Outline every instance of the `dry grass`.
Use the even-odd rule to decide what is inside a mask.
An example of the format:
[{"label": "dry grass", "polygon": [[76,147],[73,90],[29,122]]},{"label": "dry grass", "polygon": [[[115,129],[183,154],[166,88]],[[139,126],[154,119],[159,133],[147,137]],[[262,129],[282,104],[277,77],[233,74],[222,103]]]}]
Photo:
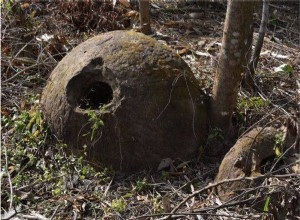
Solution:
[{"label": "dry grass", "polygon": [[[96,172],[84,159],[66,155],[63,146],[52,136],[43,122],[39,120],[39,100],[42,88],[54,67],[71,49],[86,39],[99,33],[117,29],[126,29],[130,27],[130,18],[123,15],[131,10],[123,5],[114,6],[107,2],[86,0],[88,1],[48,2],[40,1],[11,3],[7,2],[2,6],[1,55],[1,103],[2,125],[1,174],[1,214],[5,215],[4,219],[101,219],[175,219],[279,219],[283,215],[287,219],[300,217],[300,177],[290,172],[289,165],[283,158],[270,175],[268,171],[277,160],[271,160],[265,167],[267,174],[261,177],[261,185],[241,190],[240,195],[229,201],[221,202],[215,191],[215,185],[209,185],[213,180],[218,168],[218,163],[204,163],[196,159],[192,161],[174,161],[175,172],[168,170],[157,172],[144,171],[127,177],[103,167],[102,172]],[[255,81],[257,90],[255,95],[241,89],[239,95],[239,104],[234,118],[238,136],[253,126],[269,124],[278,127],[282,126],[283,119],[299,114],[299,88],[299,29],[299,16],[294,5],[287,5],[281,8],[272,7],[273,18],[278,22],[271,25],[264,46]],[[219,46],[222,34],[222,24],[225,14],[224,6],[206,3],[204,6],[186,5],[174,10],[175,5],[157,4],[161,9],[153,9],[153,30],[157,33],[154,37],[178,51],[194,71],[205,93],[209,94],[211,90]],[[293,71],[274,72],[274,68],[287,63]],[[195,9],[200,17],[195,19],[190,14]],[[252,96],[258,97],[253,102]]]}]

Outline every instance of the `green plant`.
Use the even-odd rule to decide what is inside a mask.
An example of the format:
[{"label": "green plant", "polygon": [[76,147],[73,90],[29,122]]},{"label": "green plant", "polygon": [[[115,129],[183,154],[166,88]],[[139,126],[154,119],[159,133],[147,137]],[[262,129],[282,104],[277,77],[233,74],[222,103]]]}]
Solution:
[{"label": "green plant", "polygon": [[215,128],[211,130],[208,136],[208,141],[215,139],[222,140],[224,139],[222,132],[222,130],[218,128]]},{"label": "green plant", "polygon": [[275,72],[286,74],[286,75],[291,76],[294,70],[292,66],[288,64],[283,64],[279,66],[280,67],[275,68]]},{"label": "green plant", "polygon": [[[9,141],[7,138],[7,145],[12,147],[7,147],[7,154],[8,158],[14,169],[18,174],[23,170],[33,166],[37,163],[37,155],[41,153],[40,149],[44,144],[47,138],[48,134],[48,128],[44,125],[40,109],[36,105],[30,110],[24,110],[20,112],[17,109],[13,109],[12,116],[3,116],[1,120],[3,127],[4,132],[6,137],[9,132]],[[21,182],[16,180],[15,184],[21,184]],[[15,179],[23,179],[19,177]]]},{"label": "green plant", "polygon": [[135,183],[137,184],[133,187],[133,191],[138,193],[144,191],[149,185],[146,178],[141,179],[143,180],[139,180]]},{"label": "green plant", "polygon": [[159,198],[153,198],[151,201],[154,213],[163,213],[164,210],[163,207],[162,203]]},{"label": "green plant", "polygon": [[[76,157],[72,154],[67,155],[65,151],[67,146],[63,143],[59,142],[50,135],[49,130],[43,120],[41,109],[39,107],[39,96],[35,95],[29,95],[22,110],[15,108],[11,108],[9,114],[1,116],[2,129],[5,140],[6,151],[1,151],[1,158],[7,156],[9,163],[7,168],[5,163],[2,159],[1,164],[3,173],[2,178],[4,184],[8,184],[8,175],[9,173],[13,187],[21,187],[29,184],[35,181],[44,181],[53,182],[49,188],[49,193],[56,196],[67,193],[68,189],[68,185],[72,184],[73,178],[77,178],[81,181],[85,179],[97,179],[104,183],[111,181],[111,170],[105,169],[101,172],[96,172],[93,167],[84,160],[83,157]],[[6,191],[4,200],[8,203],[12,199],[9,191]],[[98,118],[92,116],[89,122],[97,123]],[[12,202],[15,206],[19,203],[19,199],[14,197]],[[100,114],[104,113],[106,109],[100,109]],[[32,106],[29,110],[24,108]]]},{"label": "green plant", "polygon": [[266,198],[266,202],[265,200],[263,211],[265,212],[268,212],[269,210],[270,199],[270,195],[269,194]]},{"label": "green plant", "polygon": [[282,149],[283,139],[283,135],[281,132],[279,135],[278,133],[275,137],[275,142],[276,142],[274,150],[275,150],[275,153],[278,158],[282,155]]},{"label": "green plant", "polygon": [[104,127],[104,123],[100,117],[100,116],[95,113],[95,111],[90,110],[89,112],[88,110],[88,115],[89,119],[88,120],[91,124],[91,133],[92,131],[91,135],[91,139],[89,140],[93,141],[95,134],[103,125]]},{"label": "green plant", "polygon": [[[8,164],[5,163],[6,160],[1,160],[2,171],[4,174],[2,181],[7,184],[9,176],[14,188],[30,184],[33,180],[36,181],[42,179],[42,171],[40,166],[43,153],[43,148],[48,138],[48,129],[44,122],[43,123],[42,113],[38,105],[38,95],[29,95],[27,100],[25,101],[25,105],[21,107],[21,109],[13,107],[9,109],[8,113],[2,116],[1,118],[3,141],[5,142],[4,146],[5,150],[1,151],[1,158],[7,158]],[[21,201],[16,197],[6,196],[4,200],[16,205]],[[31,105],[31,109],[24,108],[29,104]],[[9,195],[9,190],[8,192],[4,192],[4,194]]]},{"label": "green plant", "polygon": [[164,171],[162,171],[161,174],[163,180],[165,181],[170,178],[170,176],[168,172]]},{"label": "green plant", "polygon": [[114,172],[115,172],[111,167],[107,168],[106,166],[102,172],[98,172],[94,174],[94,178],[96,178],[100,180],[102,181],[100,182],[106,183],[110,182],[112,177],[113,175],[114,177]]},{"label": "green plant", "polygon": [[269,24],[274,26],[278,24],[278,19],[276,18],[271,18],[271,20],[270,18],[268,22]]},{"label": "green plant", "polygon": [[101,117],[103,114],[107,113],[106,107],[107,106],[103,105],[99,107],[99,111],[89,110],[88,113],[88,121],[91,125],[91,139],[89,140],[93,141],[96,133],[97,133],[102,126],[104,126],[104,123]]},{"label": "green plant", "polygon": [[127,203],[123,198],[119,198],[121,199],[114,199],[111,204],[111,208],[115,211],[121,213],[125,212],[126,211]]},{"label": "green plant", "polygon": [[127,193],[122,197],[125,198],[131,198],[135,195],[132,193]]},{"label": "green plant", "polygon": [[65,186],[64,182],[65,181],[59,180],[56,184],[52,190],[52,194],[55,195],[60,195],[64,194],[65,190]]},{"label": "green plant", "polygon": [[292,66],[287,64],[283,66],[282,69],[284,72],[285,73],[289,75],[291,75],[293,72],[294,71]]},{"label": "green plant", "polygon": [[238,100],[238,102],[237,107],[239,111],[252,110],[259,111],[264,111],[269,105],[269,101],[267,100],[265,100],[260,97],[252,97],[248,98],[242,98]]},{"label": "green plant", "polygon": [[8,12],[12,12],[12,7],[14,3],[14,1],[12,0],[1,0],[0,2],[0,6],[1,10],[7,10]]}]

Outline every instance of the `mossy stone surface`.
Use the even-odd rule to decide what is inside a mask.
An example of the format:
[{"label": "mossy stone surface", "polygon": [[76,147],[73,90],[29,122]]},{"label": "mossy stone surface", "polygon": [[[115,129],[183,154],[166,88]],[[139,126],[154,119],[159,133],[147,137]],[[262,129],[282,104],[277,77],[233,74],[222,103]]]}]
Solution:
[{"label": "mossy stone surface", "polygon": [[[174,51],[150,37],[131,31],[113,31],[93,37],[74,48],[70,53],[65,56],[52,73],[42,95],[42,105],[45,118],[54,134],[66,143],[74,153],[82,155],[84,150],[83,146],[87,145],[87,159],[96,164],[112,165],[115,169],[130,172],[146,168],[156,168],[163,158],[180,158],[184,160],[193,157],[207,136],[207,113],[203,95],[193,74],[187,65]],[[88,115],[92,110],[105,124],[95,132],[95,137],[91,140],[92,129],[93,123]],[[106,110],[87,107],[91,98],[95,100],[95,95],[101,100],[106,100],[104,104]],[[107,101],[106,87],[101,85],[108,85],[113,96]],[[83,107],[82,103],[86,98],[88,104]],[[96,83],[100,89],[92,88]],[[93,93],[93,97],[88,96]]]}]

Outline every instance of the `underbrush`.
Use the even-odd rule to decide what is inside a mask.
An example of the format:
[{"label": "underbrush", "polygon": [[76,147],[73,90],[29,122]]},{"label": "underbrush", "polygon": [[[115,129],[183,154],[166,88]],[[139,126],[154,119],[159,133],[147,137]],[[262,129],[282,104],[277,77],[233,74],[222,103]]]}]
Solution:
[{"label": "underbrush", "polygon": [[[74,47],[86,39],[99,33],[117,29],[127,29],[130,25],[130,18],[124,14],[136,9],[117,4],[114,8],[111,3],[102,1],[75,1],[49,2],[41,1],[25,2],[3,1],[1,5],[2,14],[1,61],[1,128],[1,211],[2,219],[17,218],[56,219],[144,219],[167,218],[173,210],[173,218],[190,219],[196,218],[219,219],[275,219],[288,214],[299,215],[300,199],[299,176],[288,173],[288,164],[281,164],[274,176],[263,176],[260,187],[244,189],[238,197],[226,202],[221,202],[216,192],[216,187],[211,184],[218,169],[218,163],[203,164],[200,158],[190,161],[175,160],[171,162],[174,170],[169,169],[151,172],[145,171],[129,176],[125,176],[109,168],[95,166],[84,159],[84,155],[80,157],[70,154],[70,147],[62,143],[52,134],[44,121],[39,102],[41,92],[50,74],[59,61]],[[299,114],[299,62],[297,58],[300,49],[291,48],[267,40],[263,48],[268,52],[261,56],[260,65],[255,79],[256,93],[252,94],[241,88],[234,117],[234,123],[238,136],[256,126],[271,125],[279,129],[283,124],[283,119]],[[220,42],[221,31],[214,29],[224,14],[209,7],[210,12],[206,15],[206,22],[193,23],[195,30],[205,29],[206,41],[206,48],[200,48],[198,31],[196,41],[189,40],[191,28],[183,25],[184,13],[175,15],[159,10],[154,16],[153,29],[161,34],[157,39],[163,38],[166,44],[178,51],[183,51],[181,55],[200,78],[200,83],[207,94],[211,91],[214,68],[211,57],[202,57],[203,52],[215,50],[216,41]],[[95,126],[95,131],[102,124],[99,119],[90,114],[91,121]],[[273,69],[287,63],[291,68],[277,72]],[[175,25],[167,28],[166,20],[171,16]],[[222,138],[221,133],[214,131],[209,138]],[[280,159],[276,158],[264,169],[269,169]],[[180,28],[175,27],[177,21],[181,24]],[[194,54],[203,49],[202,53]]]}]

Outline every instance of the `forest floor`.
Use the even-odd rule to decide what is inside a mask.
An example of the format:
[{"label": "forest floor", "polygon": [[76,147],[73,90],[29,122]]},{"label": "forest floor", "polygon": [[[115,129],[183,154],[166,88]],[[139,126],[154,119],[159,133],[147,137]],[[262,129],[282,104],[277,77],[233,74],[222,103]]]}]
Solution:
[{"label": "forest floor", "polygon": [[[123,4],[112,5],[101,1],[65,1],[59,2],[34,1],[17,2],[7,1],[1,5],[1,145],[1,219],[165,219],[169,218],[188,219],[300,219],[300,177],[289,173],[287,164],[279,163],[277,176],[267,176],[260,187],[252,190],[250,195],[245,190],[232,200],[224,202],[217,195],[212,183],[217,172],[220,162],[203,162],[200,157],[191,161],[172,161],[176,172],[170,170],[158,171],[143,171],[130,176],[125,176],[108,168],[103,168],[101,172],[97,172],[83,158],[65,154],[66,146],[58,141],[50,132],[43,120],[39,102],[42,90],[50,74],[59,61],[73,48],[90,37],[112,30],[125,29],[138,29],[138,15],[136,6],[130,6],[123,0]],[[269,125],[280,128],[286,118],[299,118],[300,90],[300,61],[299,2],[270,4],[270,18],[264,44],[255,78],[256,93],[250,93],[241,87],[238,97],[238,103],[234,115],[234,124],[237,129],[237,137],[254,127]],[[218,53],[221,43],[226,8],[223,4],[206,2],[185,4],[169,3],[161,3],[157,2],[151,8],[153,37],[173,48],[189,64],[205,93],[210,95],[217,66]],[[254,39],[256,39],[260,21],[260,11],[256,18]],[[276,158],[263,168],[267,168],[278,162]],[[173,215],[168,214],[173,211]]]}]

